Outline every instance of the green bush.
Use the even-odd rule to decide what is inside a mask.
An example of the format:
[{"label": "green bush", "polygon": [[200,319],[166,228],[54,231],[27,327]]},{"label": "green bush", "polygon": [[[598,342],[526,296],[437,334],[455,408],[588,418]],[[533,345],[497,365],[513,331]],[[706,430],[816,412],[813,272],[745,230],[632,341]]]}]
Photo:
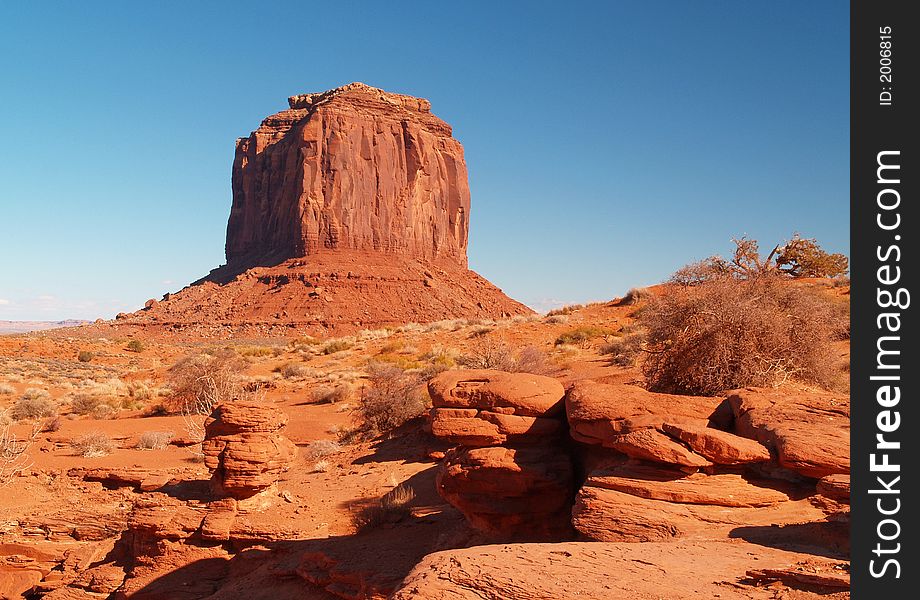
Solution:
[{"label": "green bush", "polygon": [[130,341],[129,341],[126,347],[127,350],[132,352],[139,353],[145,351],[145,345],[139,340],[135,339]]}]

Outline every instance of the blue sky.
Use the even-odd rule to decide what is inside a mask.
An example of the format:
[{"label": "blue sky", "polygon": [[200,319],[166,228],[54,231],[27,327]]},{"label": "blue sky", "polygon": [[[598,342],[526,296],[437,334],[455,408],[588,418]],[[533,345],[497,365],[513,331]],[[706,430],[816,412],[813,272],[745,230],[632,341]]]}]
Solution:
[{"label": "blue sky", "polygon": [[191,282],[222,263],[234,140],[256,128],[263,117],[286,107],[287,95],[328,89],[353,81],[427,98],[465,146],[472,191],[470,265],[510,295],[533,306],[611,298],[634,286],[658,282],[689,261],[730,250],[730,237],[747,233],[769,246],[796,231],[818,239],[830,250],[849,253],[848,3],[832,1],[674,2],[276,2],[38,2],[0,4],[0,132],[0,319],[107,318]]}]

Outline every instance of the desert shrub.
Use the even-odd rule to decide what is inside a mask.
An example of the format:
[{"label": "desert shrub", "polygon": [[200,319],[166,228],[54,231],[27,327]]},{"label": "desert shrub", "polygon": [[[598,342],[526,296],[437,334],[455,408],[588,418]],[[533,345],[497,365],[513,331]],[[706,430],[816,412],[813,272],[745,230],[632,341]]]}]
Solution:
[{"label": "desert shrub", "polygon": [[643,333],[633,333],[631,334],[613,338],[599,348],[600,353],[604,355],[609,355],[612,363],[621,366],[631,366],[635,364],[641,352],[645,336]]},{"label": "desert shrub", "polygon": [[514,368],[514,357],[511,349],[505,342],[491,338],[485,338],[476,344],[469,352],[458,357],[457,362],[460,366],[471,369],[491,369],[511,372]]},{"label": "desert shrub", "polygon": [[94,432],[85,435],[73,441],[71,446],[79,456],[86,458],[92,458],[106,456],[115,451],[115,443],[105,434],[101,432]]},{"label": "desert shrub", "polygon": [[543,320],[544,323],[551,324],[566,324],[569,320],[569,316],[566,314],[548,314]]},{"label": "desert shrub", "polygon": [[146,383],[137,381],[127,383],[127,386],[129,397],[139,403],[149,401],[154,395],[154,393]]},{"label": "desert shrub", "polygon": [[304,363],[292,361],[284,364],[279,369],[279,373],[286,379],[294,379],[306,377],[312,373],[312,369]]},{"label": "desert shrub", "polygon": [[137,449],[148,450],[158,450],[166,448],[175,436],[174,432],[168,431],[149,431],[141,434],[135,446]]},{"label": "desert shrub", "polygon": [[0,395],[12,395],[16,393],[16,388],[9,384],[5,383],[0,383]]},{"label": "desert shrub", "polygon": [[79,362],[86,363],[92,361],[95,356],[93,352],[85,350],[81,350],[78,354],[77,358]]},{"label": "desert shrub", "polygon": [[310,336],[305,336],[303,337],[295,338],[289,342],[292,349],[297,350],[302,348],[306,348],[314,346],[319,344],[320,340]]},{"label": "desert shrub", "polygon": [[411,515],[411,503],[415,498],[415,493],[412,488],[404,484],[400,484],[377,501],[365,507],[355,515],[355,522],[359,531],[367,531],[385,524],[390,524],[399,522]]},{"label": "desert shrub", "polygon": [[538,374],[544,374],[552,370],[552,368],[546,355],[543,351],[533,346],[525,346],[515,355],[513,368],[513,372],[518,372]]},{"label": "desert shrub", "polygon": [[347,401],[352,392],[351,386],[347,383],[341,383],[335,386],[324,385],[314,389],[312,393],[312,402],[318,404],[334,404],[340,402]]},{"label": "desert shrub", "polygon": [[683,286],[689,286],[698,285],[710,280],[729,275],[730,271],[728,263],[720,257],[713,256],[706,259],[692,263],[680,268],[670,277],[669,282]]},{"label": "desert shrub", "polygon": [[315,462],[309,469],[308,473],[323,473],[327,472],[331,467],[331,462],[322,458],[321,460]]},{"label": "desert shrub", "polygon": [[62,425],[62,420],[60,416],[56,415],[47,419],[42,423],[41,428],[41,432],[50,433],[59,431]]},{"label": "desert shrub", "polygon": [[326,343],[321,350],[322,354],[328,355],[340,352],[351,348],[352,344],[346,340],[333,340]]},{"label": "desert shrub", "polygon": [[277,347],[267,346],[242,346],[237,349],[238,355],[249,357],[259,357],[272,356],[276,355],[276,351]]},{"label": "desert shrub", "polygon": [[838,376],[829,347],[835,329],[833,312],[829,300],[799,286],[791,286],[778,277],[762,276],[749,279],[720,278],[692,287],[678,288],[650,303],[640,320],[648,330],[648,350],[643,367],[650,388],[659,391],[700,394],[716,394],[726,389],[755,385],[774,385],[788,378],[834,387]]},{"label": "desert shrub", "polygon": [[313,461],[340,453],[343,449],[339,442],[332,440],[317,440],[310,443],[304,453],[305,459],[309,461]]},{"label": "desert shrub", "polygon": [[55,402],[50,398],[50,394],[45,390],[34,388],[28,388],[24,392],[12,407],[9,412],[9,416],[17,421],[38,419],[52,417],[57,414],[58,408]]},{"label": "desert shrub", "polygon": [[569,305],[566,305],[556,309],[551,310],[546,313],[546,317],[550,317],[564,315],[568,315],[578,310],[585,308],[584,304],[573,304]]},{"label": "desert shrub", "polygon": [[86,393],[78,393],[71,396],[70,408],[73,413],[81,415],[87,415],[93,413],[105,401],[102,397]]},{"label": "desert shrub", "polygon": [[612,330],[595,326],[586,325],[565,332],[559,335],[553,344],[558,345],[584,345],[588,342],[596,338],[614,333]]},{"label": "desert shrub", "polygon": [[139,353],[145,351],[145,346],[141,340],[134,339],[129,341],[126,347],[127,350],[132,352]]},{"label": "desert shrub", "polygon": [[362,389],[355,411],[360,421],[359,430],[365,434],[386,433],[423,414],[427,408],[427,393],[420,389],[421,379],[417,373],[408,372],[387,363],[371,363],[367,370],[369,384]]},{"label": "desert shrub", "polygon": [[803,238],[798,234],[794,234],[792,238],[777,249],[775,257],[775,265],[778,270],[792,277],[836,277],[845,275],[848,271],[848,259],[845,255],[836,253],[830,254],[823,250],[814,238]]},{"label": "desert shrub", "polygon": [[766,258],[761,257],[758,241],[744,237],[731,239],[735,246],[731,260],[725,260],[718,256],[713,256],[704,260],[686,265],[672,275],[669,282],[684,286],[692,286],[726,277],[744,279],[773,275],[782,275],[794,278],[809,277],[819,277],[834,278],[844,276],[848,271],[848,258],[842,254],[832,254],[825,252],[813,238],[804,238],[795,233],[790,240],[776,245]]},{"label": "desert shrub", "polygon": [[551,370],[548,359],[544,353],[536,347],[528,346],[515,352],[506,342],[487,338],[482,340],[467,354],[459,356],[456,361],[460,366],[471,369],[489,369],[510,372],[526,372],[538,374],[545,373]]},{"label": "desert shrub", "polygon": [[243,393],[243,386],[239,373],[246,366],[246,362],[234,353],[223,352],[212,355],[206,354],[191,355],[180,360],[170,368],[167,375],[169,386],[173,391],[169,404],[174,412],[181,412],[185,414],[202,415],[209,414],[218,403],[234,399]]}]

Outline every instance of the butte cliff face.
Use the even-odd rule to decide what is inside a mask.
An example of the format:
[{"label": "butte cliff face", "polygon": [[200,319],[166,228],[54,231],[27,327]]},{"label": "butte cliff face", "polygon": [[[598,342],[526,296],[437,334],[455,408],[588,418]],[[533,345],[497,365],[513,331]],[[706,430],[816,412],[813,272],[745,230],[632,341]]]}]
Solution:
[{"label": "butte cliff face", "polygon": [[465,267],[470,198],[462,145],[451,136],[451,127],[431,113],[428,100],[389,93],[357,82],[327,92],[289,97],[289,109],[270,116],[247,138],[238,139],[232,177],[233,202],[227,230],[226,253],[228,264],[257,264],[267,260],[301,257],[334,250],[378,251],[423,259],[446,259]]},{"label": "butte cliff face", "polygon": [[220,337],[239,335],[328,335],[409,322],[427,322],[457,318],[496,318],[533,312],[466,267],[470,196],[462,145],[452,137],[450,126],[431,113],[428,100],[390,93],[357,82],[327,92],[291,96],[288,108],[267,118],[249,137],[238,139],[232,173],[233,202],[227,228],[226,264],[199,281],[131,315],[118,315],[119,326],[137,325],[148,329]]}]

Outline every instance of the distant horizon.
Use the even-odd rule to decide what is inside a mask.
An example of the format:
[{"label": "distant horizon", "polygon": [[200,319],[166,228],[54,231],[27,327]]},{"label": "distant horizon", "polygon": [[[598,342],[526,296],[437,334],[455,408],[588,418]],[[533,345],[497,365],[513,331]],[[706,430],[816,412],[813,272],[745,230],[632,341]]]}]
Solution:
[{"label": "distant horizon", "polygon": [[[468,2],[441,13],[447,27],[430,27],[432,8],[413,2],[354,6],[290,7],[280,3],[207,5],[0,5],[0,48],[8,58],[6,94],[0,98],[0,124],[10,140],[0,167],[0,256],[0,321],[95,320],[142,308],[145,300],[179,290],[224,263],[224,237],[230,206],[230,173],[235,139],[255,129],[263,118],[285,108],[288,95],[328,90],[357,80],[389,91],[426,98],[465,148],[472,198],[468,264],[511,297],[540,312],[563,305],[608,300],[633,288],[659,283],[684,264],[731,250],[730,238],[747,234],[768,248],[797,232],[817,239],[827,251],[849,253],[849,9],[837,2],[737,4],[726,0],[698,4],[658,1],[639,6],[589,1],[561,12],[556,4]],[[256,44],[239,44],[254,35],[252,24],[283,7],[286,15]]]}]

